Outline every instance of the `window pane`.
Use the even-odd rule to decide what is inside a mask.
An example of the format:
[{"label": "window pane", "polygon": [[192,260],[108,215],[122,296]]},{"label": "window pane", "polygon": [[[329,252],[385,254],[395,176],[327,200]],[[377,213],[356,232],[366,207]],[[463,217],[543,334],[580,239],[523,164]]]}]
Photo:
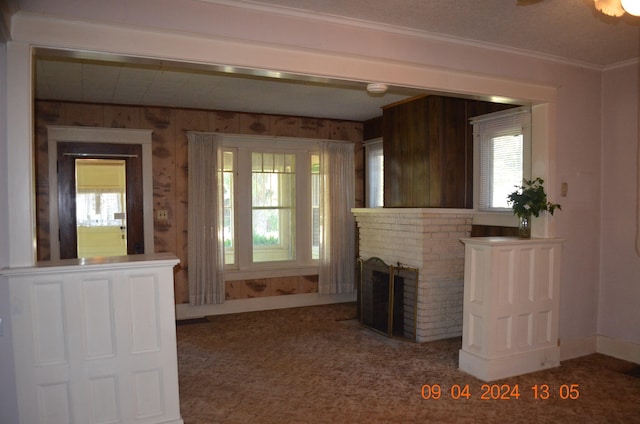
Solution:
[{"label": "window pane", "polygon": [[384,200],[384,164],[383,145],[381,141],[365,146],[366,158],[366,167],[367,171],[366,176],[366,185],[367,195],[366,199],[367,207],[382,207]]},{"label": "window pane", "polygon": [[262,154],[260,153],[252,153],[252,171],[261,172],[263,168],[262,165]]},{"label": "window pane", "polygon": [[523,138],[522,134],[496,137],[492,139],[492,186],[491,207],[498,208],[508,208],[507,197],[510,193],[514,191],[516,185],[522,184],[523,168]]},{"label": "window pane", "polygon": [[311,229],[312,232],[311,237],[312,242],[311,246],[312,252],[312,259],[316,260],[319,259],[320,233],[320,213],[319,209],[320,203],[320,157],[316,154],[312,154],[311,157]]},{"label": "window pane", "polygon": [[474,167],[476,183],[474,194],[474,205],[478,210],[487,211],[505,211],[510,209],[507,199],[508,194],[514,191],[516,186],[521,184],[523,178],[530,178],[531,167],[530,160],[530,145],[531,141],[530,124],[531,115],[528,107],[520,107],[475,117],[471,121],[474,128]]},{"label": "window pane", "polygon": [[293,174],[257,173],[255,171],[252,176],[253,180],[252,187],[253,194],[252,199],[252,207],[268,207],[272,206],[291,207],[294,199],[293,192],[294,178]]},{"label": "window pane", "polygon": [[223,175],[223,186],[224,192],[223,196],[224,204],[224,236],[225,264],[235,264],[235,236],[234,193],[234,159],[232,151],[225,151],[223,157],[224,166]]},{"label": "window pane", "polygon": [[120,214],[124,215],[123,212],[126,208],[125,193],[114,193],[102,192],[88,193],[77,193],[76,198],[76,215],[77,225],[82,226],[122,226],[122,218],[115,218]]},{"label": "window pane", "polygon": [[296,173],[295,160],[295,155],[293,154],[286,154],[285,157],[285,168],[284,172],[292,173]]},{"label": "window pane", "polygon": [[252,207],[253,261],[258,262],[290,260],[295,259],[295,207],[295,156],[275,153],[252,153]]},{"label": "window pane", "polygon": [[262,156],[262,163],[263,171],[266,172],[273,172],[274,170],[274,155],[270,153],[263,153]]},{"label": "window pane", "polygon": [[225,172],[232,172],[234,169],[234,156],[232,151],[224,151],[223,158],[223,167]]},{"label": "window pane", "polygon": [[280,173],[285,172],[285,155],[281,154],[279,154],[274,156],[274,162],[273,166],[275,172],[279,172]]},{"label": "window pane", "polygon": [[285,227],[289,220],[290,210],[284,209],[272,209],[253,209],[253,247],[272,246],[278,247],[282,244],[281,240],[283,231],[283,223]]}]

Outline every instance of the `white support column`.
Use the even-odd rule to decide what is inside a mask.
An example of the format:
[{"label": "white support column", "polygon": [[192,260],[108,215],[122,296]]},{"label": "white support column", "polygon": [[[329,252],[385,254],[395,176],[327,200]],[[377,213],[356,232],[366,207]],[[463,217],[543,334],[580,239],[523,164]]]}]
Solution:
[{"label": "white support column", "polygon": [[27,43],[9,42],[7,46],[7,127],[8,187],[8,199],[10,199],[8,221],[10,246],[9,255],[9,265],[13,267],[34,265],[36,256],[35,249],[35,197],[33,161],[32,112],[32,89],[31,48]]}]

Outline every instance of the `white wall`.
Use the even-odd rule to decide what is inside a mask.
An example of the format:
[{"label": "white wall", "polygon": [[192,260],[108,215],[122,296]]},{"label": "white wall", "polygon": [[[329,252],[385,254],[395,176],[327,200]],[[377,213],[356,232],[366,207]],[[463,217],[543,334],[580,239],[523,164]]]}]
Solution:
[{"label": "white wall", "polygon": [[563,348],[572,343],[580,343],[587,338],[587,343],[572,354],[567,354],[564,348],[562,359],[580,355],[596,349],[591,338],[596,334],[599,270],[600,202],[600,188],[601,168],[600,164],[601,102],[601,73],[577,70],[562,77],[572,79],[560,81],[557,110],[557,184],[568,183],[568,193],[566,197],[559,197],[558,185],[552,200],[562,205],[562,210],[557,212],[557,235],[565,240],[562,255],[562,270],[560,304],[560,340]]},{"label": "white wall", "polygon": [[[6,199],[8,195],[7,187],[8,175],[7,139],[7,57],[6,42],[0,43],[0,199]],[[5,201],[0,201],[0,242],[0,268],[7,266],[9,263],[9,243],[4,242],[8,239],[8,210],[9,204]]]},{"label": "white wall", "polygon": [[[7,280],[0,276],[0,317],[2,324],[3,333],[0,337],[0,423],[12,423],[17,421],[17,400],[15,390],[15,380],[13,354],[9,321],[9,307],[8,285]],[[8,177],[7,136],[7,117],[6,61],[7,57],[6,50],[6,45],[3,41],[0,45],[0,200],[0,239],[0,268],[7,266],[9,262],[9,251],[10,247],[8,225],[9,225],[8,214],[9,204],[6,200],[8,196],[8,189],[7,185]]]},{"label": "white wall", "polygon": [[602,189],[602,269],[600,285],[598,328],[599,334],[608,338],[638,344],[637,357],[640,361],[640,258],[635,249],[635,242],[637,219],[636,213],[638,186],[638,66],[628,66],[603,72],[603,91],[602,166],[603,170]]}]

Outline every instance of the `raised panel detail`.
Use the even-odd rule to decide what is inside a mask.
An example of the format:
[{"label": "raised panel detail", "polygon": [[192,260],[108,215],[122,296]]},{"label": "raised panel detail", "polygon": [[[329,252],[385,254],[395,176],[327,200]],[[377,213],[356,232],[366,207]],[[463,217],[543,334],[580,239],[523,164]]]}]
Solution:
[{"label": "raised panel detail", "polygon": [[115,349],[114,342],[115,338],[112,312],[113,308],[111,282],[110,280],[105,279],[103,280],[89,280],[82,283],[83,289],[84,329],[85,350],[88,359],[110,356],[115,355]]},{"label": "raised panel detail", "polygon": [[108,376],[106,377],[94,378],[89,381],[91,401],[91,410],[92,422],[96,424],[110,424],[120,422],[120,410],[117,380],[117,376]]},{"label": "raised panel detail", "polygon": [[470,321],[469,342],[468,340],[469,347],[474,349],[481,350],[484,343],[483,336],[483,318],[480,316],[474,314],[470,314],[469,321]]},{"label": "raised panel detail", "polygon": [[507,351],[511,349],[512,341],[512,316],[504,316],[496,319],[496,329],[495,338],[496,336],[495,344],[496,352],[502,352]]},{"label": "raised panel detail", "polygon": [[534,281],[535,265],[534,261],[535,257],[535,250],[531,248],[524,248],[520,250],[519,273],[519,302],[524,303],[529,303],[534,301]]},{"label": "raised panel detail", "polygon": [[35,342],[34,349],[34,354],[36,365],[50,365],[64,363],[67,361],[66,341],[66,333],[64,317],[64,304],[62,283],[54,282],[56,283],[36,284],[33,285],[32,290],[34,329]]},{"label": "raised panel detail", "polygon": [[481,253],[478,249],[471,249],[469,256],[469,264],[466,266],[469,271],[469,278],[468,278],[470,302],[475,303],[482,304],[484,296],[483,285],[484,282],[481,276],[484,272],[485,262],[480,259]]},{"label": "raised panel detail", "polygon": [[537,287],[538,300],[551,300],[553,297],[553,287],[552,256],[551,254],[552,250],[548,248],[542,248],[537,250],[536,261],[536,268],[535,283]]},{"label": "raised panel detail", "polygon": [[38,405],[32,405],[38,408],[40,423],[45,424],[71,423],[71,410],[70,403],[69,388],[67,383],[57,383],[59,384],[39,385],[37,391]]},{"label": "raised panel detail", "polygon": [[160,338],[158,325],[159,321],[158,312],[158,293],[157,280],[155,275],[144,275],[130,277],[131,323],[132,353],[142,353],[152,351],[156,351],[160,349]]},{"label": "raised panel detail", "polygon": [[509,305],[513,303],[514,265],[513,257],[515,252],[511,250],[502,250],[497,255],[497,260],[499,265],[497,269],[497,285],[498,305]]},{"label": "raised panel detail", "polygon": [[552,311],[543,311],[538,313],[537,320],[537,344],[550,344],[552,341]]},{"label": "raised panel detail", "polygon": [[157,369],[135,373],[135,378],[136,418],[145,418],[164,414],[163,405],[162,370]]},{"label": "raised panel detail", "polygon": [[533,313],[528,313],[526,314],[522,314],[517,317],[517,333],[518,337],[517,344],[519,348],[531,348],[533,341]]}]

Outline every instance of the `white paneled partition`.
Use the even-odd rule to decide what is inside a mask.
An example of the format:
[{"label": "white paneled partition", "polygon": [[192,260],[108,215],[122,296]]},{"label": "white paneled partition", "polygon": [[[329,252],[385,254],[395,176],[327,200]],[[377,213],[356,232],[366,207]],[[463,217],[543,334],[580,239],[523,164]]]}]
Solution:
[{"label": "white paneled partition", "polygon": [[173,282],[173,268],[179,261],[173,255],[159,254],[83,260],[68,260],[45,263],[32,267],[4,269],[0,272],[6,279],[11,299],[11,327],[13,338],[20,424],[62,423],[104,424],[111,423],[161,423],[182,424],[179,404]]},{"label": "white paneled partition", "polygon": [[560,269],[562,240],[545,238],[524,240],[515,238],[497,237],[462,238],[465,248],[465,260],[462,349],[459,354],[459,368],[484,381],[490,381],[559,366],[558,325]]}]

